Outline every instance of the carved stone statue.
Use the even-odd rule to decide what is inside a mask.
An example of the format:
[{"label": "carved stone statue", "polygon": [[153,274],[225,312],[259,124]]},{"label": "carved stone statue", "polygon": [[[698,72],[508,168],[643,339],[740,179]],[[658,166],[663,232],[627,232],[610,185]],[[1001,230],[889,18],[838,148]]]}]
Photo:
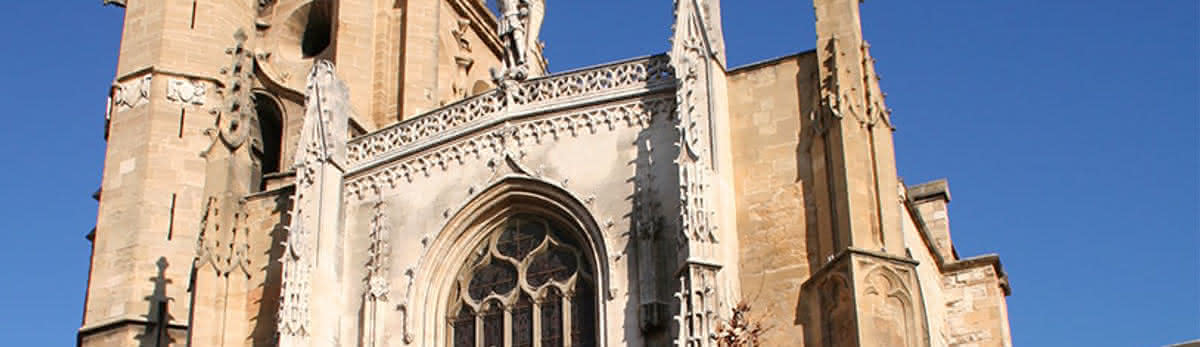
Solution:
[{"label": "carved stone statue", "polygon": [[525,80],[529,75],[529,58],[531,50],[536,47],[541,25],[545,10],[544,0],[497,0],[500,15],[497,32],[504,45],[505,53],[504,60],[505,66],[503,71],[492,70],[493,78],[499,80]]}]

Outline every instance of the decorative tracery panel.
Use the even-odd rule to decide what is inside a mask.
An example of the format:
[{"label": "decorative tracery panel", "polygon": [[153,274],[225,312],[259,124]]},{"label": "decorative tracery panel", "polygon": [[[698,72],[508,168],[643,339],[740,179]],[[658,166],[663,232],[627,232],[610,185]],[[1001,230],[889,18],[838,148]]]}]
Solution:
[{"label": "decorative tracery panel", "polygon": [[481,244],[477,246],[470,260],[458,276],[448,320],[452,334],[451,342],[454,347],[591,347],[597,345],[597,304],[594,274],[588,262],[588,254],[576,235],[546,219],[531,215],[517,215],[508,219]]}]

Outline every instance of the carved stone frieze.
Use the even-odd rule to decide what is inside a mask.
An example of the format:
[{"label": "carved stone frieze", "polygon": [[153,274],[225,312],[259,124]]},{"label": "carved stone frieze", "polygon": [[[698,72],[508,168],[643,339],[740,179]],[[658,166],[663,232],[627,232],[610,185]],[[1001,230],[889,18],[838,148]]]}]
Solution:
[{"label": "carved stone frieze", "polygon": [[205,82],[195,80],[183,79],[177,79],[173,78],[169,80],[167,87],[167,100],[173,102],[201,106],[205,104],[207,95],[207,86]]},{"label": "carved stone frieze", "polygon": [[461,164],[470,159],[490,158],[504,153],[506,141],[513,141],[512,146],[556,139],[563,136],[577,136],[583,133],[594,133],[603,129],[613,130],[618,127],[630,126],[647,127],[653,118],[669,115],[675,106],[671,97],[655,97],[554,115],[542,118],[521,121],[480,133],[434,149],[406,157],[375,168],[370,171],[347,180],[346,193],[349,198],[362,199],[364,194],[377,188],[393,188],[401,182],[410,182],[419,177],[425,177],[447,169],[452,165]]},{"label": "carved stone frieze", "polygon": [[116,112],[123,112],[148,103],[150,99],[152,87],[153,74],[146,74],[145,76],[123,83],[114,83],[112,91],[112,102]]},{"label": "carved stone frieze", "polygon": [[604,95],[621,91],[670,85],[674,79],[669,61],[665,55],[646,58],[519,83],[505,91],[495,90],[463,101],[353,140],[348,145],[348,164],[352,167],[404,149],[412,145],[447,133],[454,129],[463,129],[486,120],[495,118],[505,111],[511,112],[523,109],[536,109],[549,104]]}]

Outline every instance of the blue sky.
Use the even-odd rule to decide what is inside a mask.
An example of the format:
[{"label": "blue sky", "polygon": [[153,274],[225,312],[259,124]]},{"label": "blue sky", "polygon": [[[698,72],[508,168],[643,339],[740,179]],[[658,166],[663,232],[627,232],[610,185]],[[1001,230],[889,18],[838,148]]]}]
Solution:
[{"label": "blue sky", "polygon": [[[983,1],[869,1],[863,5],[865,29],[894,114],[899,172],[911,184],[948,176],[953,191],[952,232],[960,255],[1000,253],[1015,290],[1008,302],[1014,338],[1017,346],[1157,346],[1200,337],[1200,22],[1200,1],[1135,0]],[[0,191],[8,197],[0,202],[0,340],[15,346],[72,346],[81,316],[89,249],[84,236],[95,223],[96,204],[89,196],[98,187],[103,159],[102,120],[106,93],[114,74],[123,10],[99,6],[100,1],[7,1],[0,4],[0,23],[7,53],[0,56],[0,101],[7,119],[0,128]],[[615,1],[551,1],[543,35],[553,71],[668,50],[671,1],[619,0]],[[732,66],[811,49],[815,44],[810,1],[726,0],[724,17],[729,59]]]}]

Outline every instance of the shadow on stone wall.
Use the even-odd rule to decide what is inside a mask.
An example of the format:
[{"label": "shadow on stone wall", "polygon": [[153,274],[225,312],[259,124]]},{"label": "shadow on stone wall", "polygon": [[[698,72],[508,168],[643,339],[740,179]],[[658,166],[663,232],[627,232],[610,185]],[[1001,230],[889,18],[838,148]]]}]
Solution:
[{"label": "shadow on stone wall", "polygon": [[155,285],[152,294],[144,298],[149,303],[147,313],[143,317],[147,323],[142,333],[136,336],[140,347],[165,347],[174,343],[175,339],[170,336],[170,322],[173,318],[169,311],[170,302],[175,300],[168,296],[166,291],[167,285],[174,282],[164,276],[169,263],[165,257],[161,257],[156,261],[157,275],[148,279]]},{"label": "shadow on stone wall", "polygon": [[278,220],[269,231],[270,246],[262,255],[267,259],[259,270],[265,277],[258,285],[257,291],[261,294],[256,297],[254,303],[258,309],[251,318],[253,326],[251,331],[252,347],[274,347],[276,343],[277,316],[280,303],[282,271],[283,244],[287,236],[286,228],[290,223],[291,218],[292,194],[292,189],[283,189],[274,198],[274,207],[271,212],[273,216],[277,216]]}]

